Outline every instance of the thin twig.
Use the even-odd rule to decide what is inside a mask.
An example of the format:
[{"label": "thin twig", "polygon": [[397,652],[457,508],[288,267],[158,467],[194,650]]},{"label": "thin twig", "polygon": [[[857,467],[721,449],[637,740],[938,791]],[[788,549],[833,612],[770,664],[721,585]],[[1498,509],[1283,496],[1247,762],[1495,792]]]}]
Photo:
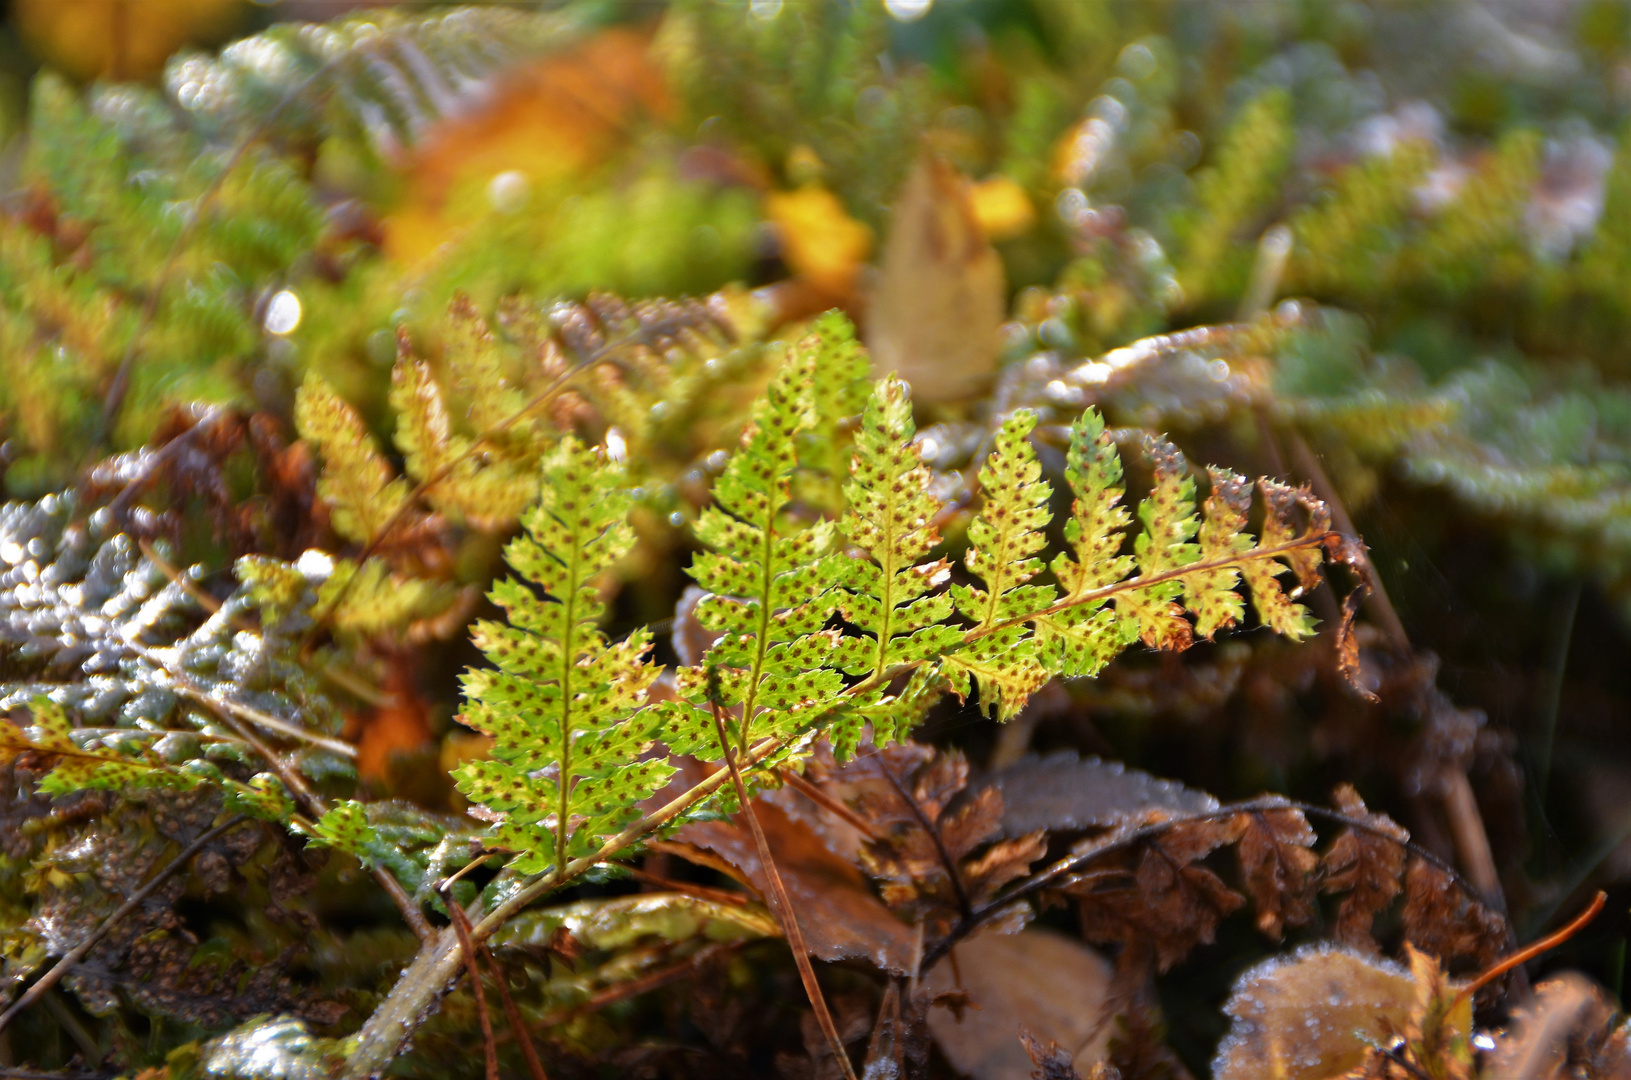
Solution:
[{"label": "thin twig", "polygon": [[[548,1080],[547,1074],[538,1056],[529,1031],[522,1018],[509,990],[505,974],[490,950],[484,945],[480,950],[499,993],[509,1028],[518,1042],[533,1080]],[[467,921],[462,910],[449,900],[450,910],[456,912],[455,918],[467,928]]]},{"label": "thin twig", "polygon": [[1605,905],[1607,897],[1606,892],[1599,890],[1588,908],[1564,927],[1505,958],[1480,974],[1457,994],[1452,1006],[1468,998],[1478,990],[1507,972],[1562,943],[1572,937],[1599,914]]},{"label": "thin twig", "polygon": [[677,893],[714,903],[737,907],[746,907],[752,902],[746,893],[713,888],[689,882],[684,882],[649,872],[629,864],[607,862],[605,866],[628,874],[637,880]]},{"label": "thin twig", "polygon": [[769,845],[738,768],[725,728],[721,707],[712,700],[710,706],[721,750],[743,813],[747,820],[769,888],[768,893],[773,913],[781,924],[818,1023],[846,1080],[856,1080],[854,1072],[809,960],[808,949],[784,883],[774,862]]},{"label": "thin twig", "polygon": [[356,747],[345,741],[324,736],[252,707],[214,695],[200,687],[184,672],[172,666],[157,652],[132,640],[128,636],[120,635],[123,645],[164,672],[169,681],[169,687],[180,695],[200,704],[221,716],[257,725],[285,736],[352,758],[358,756]]},{"label": "thin twig", "polygon": [[154,875],[77,945],[63,956],[7,1009],[0,1016],[0,1032],[4,1032],[14,1017],[48,992],[120,921],[142,904],[164,880],[183,866],[214,839],[245,820],[244,816],[238,815],[204,832]]},{"label": "thin twig", "polygon": [[818,786],[791,769],[778,769],[777,773],[785,783],[813,802],[841,819],[869,840],[879,839],[875,828],[861,816]]},{"label": "thin twig", "polygon": [[463,962],[470,982],[483,1039],[486,1080],[500,1080],[494,1034],[486,1002],[475,950],[470,937],[468,920],[459,905],[451,899],[451,893],[444,893],[452,922],[459,939]]}]

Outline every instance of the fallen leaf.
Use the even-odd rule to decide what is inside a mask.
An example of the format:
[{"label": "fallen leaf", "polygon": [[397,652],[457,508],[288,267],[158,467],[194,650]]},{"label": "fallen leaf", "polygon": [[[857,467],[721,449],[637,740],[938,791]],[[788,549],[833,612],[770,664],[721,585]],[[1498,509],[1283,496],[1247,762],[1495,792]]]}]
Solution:
[{"label": "fallen leaf", "polygon": [[673,106],[659,67],[650,59],[651,34],[616,26],[594,34],[561,51],[505,74],[476,109],[467,108],[434,124],[405,157],[399,169],[405,180],[404,197],[385,219],[385,252],[404,264],[415,265],[433,256],[455,233],[485,211],[490,200],[472,193],[502,194],[488,190],[499,176],[513,177],[518,191],[560,184],[604,160],[627,140],[633,122],[643,115],[668,116]]},{"label": "fallen leaf", "polygon": [[[917,935],[874,895],[857,866],[831,851],[808,825],[789,816],[782,808],[761,799],[754,803],[797,919],[813,955],[823,960],[865,959],[884,971],[904,976],[913,970],[917,954]],[[740,872],[764,896],[769,884],[751,835],[745,825],[732,822],[714,821],[688,824],[674,834],[675,845],[689,845],[713,854]]]},{"label": "fallen leaf", "polygon": [[826,295],[836,298],[848,297],[852,292],[861,267],[872,248],[872,229],[850,216],[840,199],[819,184],[811,183],[792,191],[771,193],[765,197],[764,209],[767,219],[776,225],[780,234],[783,259],[791,270]]},{"label": "fallen leaf", "polygon": [[1079,758],[1074,752],[1064,751],[1042,757],[1028,756],[993,776],[990,783],[1002,793],[1001,836],[1019,836],[1038,829],[1069,830],[1112,827],[1158,809],[1175,816],[1204,813],[1218,808],[1218,801],[1208,793],[1095,757]]},{"label": "fallen leaf", "polygon": [[1223,1011],[1234,1020],[1212,1064],[1214,1080],[1327,1080],[1361,1064],[1372,1042],[1382,1041],[1408,1024],[1417,988],[1410,972],[1392,961],[1364,956],[1339,945],[1323,944],[1302,948],[1289,957],[1271,959],[1247,971],[1239,978]]},{"label": "fallen leaf", "polygon": [[914,401],[927,402],[954,400],[973,393],[994,376],[1000,349],[1000,329],[1006,314],[1006,284],[1001,260],[982,232],[965,178],[945,162],[927,152],[918,159],[895,205],[879,277],[868,306],[866,340],[878,373],[893,372],[912,385]]},{"label": "fallen leaf", "polygon": [[962,1009],[960,1019],[948,1009],[930,1009],[929,1028],[943,1054],[957,1070],[978,1080],[1027,1080],[1034,1067],[1021,1033],[1074,1051],[1071,1061],[1086,1076],[1093,1064],[1104,1059],[1115,1025],[1108,1018],[1111,965],[1081,941],[1050,930],[1033,927],[1013,935],[983,933],[957,944],[952,959],[940,962],[924,976],[931,997],[956,990],[959,976],[974,1008]]}]

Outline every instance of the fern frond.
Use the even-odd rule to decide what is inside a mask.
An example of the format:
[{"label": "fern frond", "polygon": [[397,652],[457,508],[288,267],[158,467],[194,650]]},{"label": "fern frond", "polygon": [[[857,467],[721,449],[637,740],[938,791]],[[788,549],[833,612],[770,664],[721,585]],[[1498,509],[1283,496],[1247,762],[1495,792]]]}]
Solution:
[{"label": "fern frond", "polygon": [[[1187,474],[1187,464],[1181,452],[1168,441],[1151,439],[1147,448],[1154,472],[1152,491],[1137,509],[1143,528],[1135,540],[1135,562],[1141,577],[1155,576],[1196,561],[1199,549],[1192,541],[1200,525],[1194,511],[1194,482]],[[1166,580],[1156,584],[1118,594],[1114,601],[1118,615],[1135,623],[1140,639],[1153,648],[1186,649],[1192,640],[1192,629],[1178,600],[1184,589],[1178,580]]]},{"label": "fern frond", "polygon": [[1037,555],[1047,546],[1043,530],[1052,517],[1046,506],[1052,489],[1040,476],[1040,465],[1028,437],[1036,422],[1035,414],[1024,410],[1007,419],[995,437],[995,448],[978,476],[986,501],[969,529],[970,547],[964,564],[985,586],[957,585],[950,590],[958,612],[972,621],[976,637],[969,646],[947,655],[943,664],[959,693],[966,694],[978,684],[982,705],[1000,720],[1008,720],[1047,679],[1049,674],[1036,655],[1036,644],[1022,620],[1050,607],[1055,594],[1051,586],[1026,584],[1044,568]]},{"label": "fern frond", "polygon": [[813,321],[809,332],[794,348],[814,351],[812,397],[815,411],[812,423],[800,438],[798,449],[801,482],[796,489],[800,500],[827,513],[837,514],[842,505],[842,494],[846,465],[844,425],[863,413],[871,392],[871,365],[866,350],[855,338],[854,327],[842,313],[833,310]]},{"label": "fern frond", "polygon": [[238,138],[273,117],[284,131],[319,136],[349,127],[359,131],[375,151],[389,153],[415,142],[431,124],[479,98],[492,78],[509,63],[571,41],[575,24],[555,13],[540,14],[504,8],[478,7],[428,16],[380,12],[321,25],[283,23],[223,49],[217,58],[183,54],[171,63],[165,75],[166,88],[212,135]]},{"label": "fern frond", "polygon": [[[1133,570],[1133,558],[1119,554],[1131,517],[1122,503],[1122,466],[1114,444],[1097,410],[1086,410],[1073,425],[1065,475],[1074,495],[1072,516],[1063,530],[1076,558],[1061,551],[1050,566],[1069,603],[1085,596],[1123,579]],[[1130,621],[1120,619],[1100,601],[1084,602],[1034,620],[1038,647],[1050,668],[1065,676],[1093,676],[1129,642]]]},{"label": "fern frond", "polygon": [[381,454],[361,417],[315,372],[308,373],[296,396],[295,422],[302,437],[315,444],[325,463],[318,485],[318,494],[330,505],[335,529],[347,538],[365,544],[377,537],[401,508],[408,496],[408,487]]},{"label": "fern frond", "polygon": [[[731,458],[714,487],[715,504],[698,516],[695,535],[714,550],[696,555],[689,573],[709,594],[697,606],[700,625],[723,634],[698,666],[680,671],[680,685],[695,706],[741,708],[734,730],[738,749],[745,751],[754,740],[767,736],[791,737],[814,709],[833,700],[843,688],[841,673],[831,665],[838,635],[823,628],[837,606],[828,554],[836,534],[834,522],[822,521],[803,527],[788,516],[797,437],[811,425],[815,411],[811,397],[815,350],[794,350],[756,404],[741,447]],[[693,712],[690,738],[713,742],[711,720]]]},{"label": "fern frond", "polygon": [[[948,560],[922,561],[941,540],[933,520],[940,506],[928,490],[932,477],[913,442],[914,431],[908,385],[895,377],[879,381],[865,410],[844,492],[849,508],[841,527],[848,541],[870,558],[844,561],[840,611],[865,636],[844,638],[835,662],[850,675],[870,676],[881,682],[897,666],[930,660],[961,640],[961,631],[944,623],[954,610],[951,596],[934,591],[951,576]],[[844,758],[858,740],[862,720],[872,721],[875,741],[881,745],[903,738],[915,716],[905,703],[929,695],[929,688],[914,686],[898,695],[888,696],[883,686],[873,691],[830,733],[835,753]]]},{"label": "fern frond", "polygon": [[522,873],[536,873],[586,853],[636,815],[635,804],[662,786],[674,770],[663,760],[638,760],[656,736],[649,714],[637,715],[659,670],[649,662],[650,636],[645,630],[612,644],[596,626],[605,611],[597,591],[601,578],[633,547],[635,536],[626,519],[631,499],[621,485],[617,468],[569,438],[545,459],[541,502],[523,517],[526,534],[509,544],[505,556],[518,575],[547,594],[543,600],[514,578],[495,585],[491,598],[508,612],[508,625],[484,620],[475,626],[474,640],[497,670],[470,670],[463,679],[468,704],[460,720],[494,738],[493,760],[467,762],[454,773],[461,792],[500,817],[495,843],[516,853],[513,865]]},{"label": "fern frond", "polygon": [[[1292,570],[1297,582],[1289,598],[1277,580],[1281,571],[1274,560],[1255,560],[1243,563],[1241,571],[1249,587],[1259,619],[1276,632],[1297,641],[1312,635],[1315,621],[1304,605],[1292,602],[1294,598],[1318,586],[1324,553],[1318,548],[1302,548],[1288,551],[1276,558]],[[1323,533],[1331,528],[1329,509],[1305,491],[1264,479],[1257,482],[1266,508],[1259,546],[1266,549],[1286,547],[1304,533]],[[1291,518],[1298,503],[1306,508],[1309,518],[1305,531]]]},{"label": "fern frond", "polygon": [[[399,416],[395,437],[409,475],[427,484],[423,494],[433,508],[488,529],[515,520],[537,494],[537,477],[531,470],[501,454],[473,455],[471,440],[455,432],[441,390],[426,363],[415,359],[404,340],[393,372],[389,401]],[[525,403],[520,403],[497,423],[514,416]]]},{"label": "fern frond", "polygon": [[486,321],[467,296],[456,295],[449,309],[449,331],[445,355],[452,389],[468,402],[470,423],[478,433],[506,428],[498,443],[499,448],[526,451],[534,449],[533,440],[524,437],[530,433],[523,425],[510,425],[513,419],[526,405],[525,394],[511,381],[499,353],[499,347]]}]

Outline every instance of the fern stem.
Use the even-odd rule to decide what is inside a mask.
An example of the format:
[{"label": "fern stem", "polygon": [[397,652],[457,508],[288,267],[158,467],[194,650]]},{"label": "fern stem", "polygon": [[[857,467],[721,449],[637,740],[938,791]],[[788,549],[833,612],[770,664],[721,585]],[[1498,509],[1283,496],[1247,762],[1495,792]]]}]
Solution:
[{"label": "fern stem", "polygon": [[1138,575],[1120,582],[1067,597],[1040,611],[1030,613],[970,631],[965,637],[966,643],[1010,627],[1060,613],[1071,608],[1101,600],[1126,592],[1182,578],[1195,573],[1232,567],[1248,562],[1265,560],[1306,548],[1320,546],[1343,535],[1339,530],[1333,530],[1308,535],[1289,542],[1271,547],[1256,547],[1224,558],[1196,562],[1155,573]]},{"label": "fern stem", "polygon": [[155,889],[217,837],[246,820],[243,815],[238,815],[202,834],[156,873],[77,945],[62,957],[8,1008],[0,1016],[0,1033],[4,1032],[14,1017],[45,995],[72,969],[109,930],[143,903]]},{"label": "fern stem", "polygon": [[776,865],[761,823],[750,799],[728,739],[721,708],[716,701],[710,701],[710,707],[724,761],[737,794],[742,813],[746,817],[768,885],[773,912],[781,924],[791,950],[808,998],[832,1054],[837,1061],[846,1080],[857,1079],[816,977],[797,916]]},{"label": "fern stem", "polygon": [[[402,973],[388,995],[358,1033],[342,1074],[351,1080],[382,1074],[421,1022],[428,1017],[460,965],[458,939],[450,927],[433,940],[425,943],[412,963]],[[654,812],[649,813],[603,843],[598,850],[552,870],[520,889],[473,925],[469,934],[476,944],[486,940],[509,919],[536,900],[644,838],[717,791],[731,776],[721,768]],[[752,766],[770,756],[783,745],[780,739],[767,739],[748,752],[742,763]],[[480,912],[479,902],[466,909],[473,917]]]}]

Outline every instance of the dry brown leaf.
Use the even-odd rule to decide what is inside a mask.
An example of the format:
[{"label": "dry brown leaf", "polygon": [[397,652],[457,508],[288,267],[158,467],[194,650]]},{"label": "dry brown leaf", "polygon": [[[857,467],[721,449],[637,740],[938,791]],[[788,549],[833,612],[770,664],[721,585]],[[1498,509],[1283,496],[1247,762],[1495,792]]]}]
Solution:
[{"label": "dry brown leaf", "polygon": [[1245,899],[1198,861],[1237,838],[1234,821],[1185,821],[1157,834],[1124,861],[1120,871],[1098,871],[1087,875],[1062,890],[1078,898],[1084,933],[1092,941],[1142,942],[1154,949],[1159,969],[1165,971],[1184,958],[1196,945],[1213,942],[1219,922],[1245,903]]},{"label": "dry brown leaf", "polygon": [[1334,792],[1334,803],[1346,816],[1367,822],[1374,831],[1345,828],[1321,859],[1323,877],[1321,888],[1326,893],[1346,892],[1338,910],[1334,935],[1343,942],[1374,953],[1377,947],[1370,931],[1375,917],[1400,892],[1405,856],[1404,843],[1410,835],[1385,815],[1370,813],[1355,789],[1344,783]]},{"label": "dry brown leaf", "polygon": [[1314,903],[1312,875],[1320,860],[1311,848],[1317,836],[1301,812],[1291,808],[1245,812],[1236,816],[1235,825],[1240,837],[1236,850],[1243,878],[1255,904],[1258,928],[1278,941],[1285,925],[1301,926],[1311,921],[1314,913]]},{"label": "dry brown leaf", "polygon": [[1322,945],[1302,948],[1291,956],[1272,959],[1252,968],[1239,978],[1224,1011],[1232,1018],[1231,1030],[1220,1045],[1213,1067],[1214,1080],[1259,1080],[1270,1077],[1286,1080],[1324,1080],[1359,1066],[1369,1052],[1368,1042],[1381,1042],[1408,1023],[1417,988],[1409,971],[1390,961],[1367,957],[1339,946]]},{"label": "dry brown leaf", "polygon": [[915,401],[947,401],[968,396],[990,380],[996,368],[1006,304],[1006,287],[1001,259],[984,236],[972,204],[967,181],[951,166],[926,151],[917,161],[895,205],[879,278],[868,305],[866,341],[878,373],[893,372],[912,385]]},{"label": "dry brown leaf", "polygon": [[1506,922],[1500,915],[1470,896],[1465,888],[1456,884],[1445,870],[1417,856],[1411,860],[1405,878],[1405,901],[1402,917],[1407,939],[1418,948],[1435,955],[1444,963],[1465,959],[1473,968],[1487,968],[1495,963],[1507,942]]},{"label": "dry brown leaf", "polygon": [[1096,757],[1080,758],[1072,751],[1063,751],[1042,757],[1028,756],[994,775],[991,782],[1003,795],[1002,836],[1019,836],[1038,829],[1067,830],[1111,827],[1145,815],[1151,810],[1160,810],[1177,817],[1216,810],[1218,801],[1207,793]]},{"label": "dry brown leaf", "polygon": [[[916,966],[917,934],[875,897],[856,865],[831,851],[808,825],[789,816],[782,808],[760,799],[754,803],[811,954],[823,960],[866,959],[882,970],[903,976]],[[689,824],[675,834],[676,842],[709,851],[738,871],[764,896],[769,884],[748,828],[732,822],[714,821]]]},{"label": "dry brown leaf", "polygon": [[954,951],[956,968],[949,958],[926,973],[925,981],[931,996],[955,990],[957,973],[975,1008],[962,1009],[961,1020],[947,1009],[931,1009],[929,1026],[938,1046],[955,1069],[978,1080],[1022,1080],[1032,1074],[1033,1064],[1021,1039],[1022,1031],[1074,1051],[1073,1064],[1084,1075],[1105,1056],[1114,1024],[1107,1021],[1111,966],[1079,940],[1035,926],[1015,935],[984,933],[959,943]]}]

